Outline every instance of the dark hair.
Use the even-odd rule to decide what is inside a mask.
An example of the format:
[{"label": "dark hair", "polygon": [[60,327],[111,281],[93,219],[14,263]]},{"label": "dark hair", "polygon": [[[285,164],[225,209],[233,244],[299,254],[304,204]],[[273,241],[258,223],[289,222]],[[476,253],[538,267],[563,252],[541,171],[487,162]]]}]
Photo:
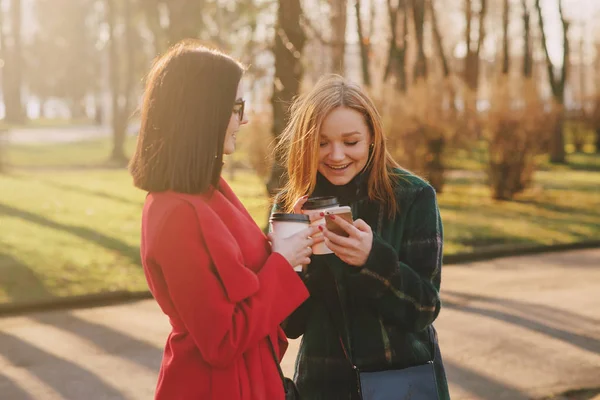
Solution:
[{"label": "dark hair", "polygon": [[218,184],[223,164],[223,148],[226,131],[231,117],[237,91],[244,69],[239,62],[217,50],[205,47],[196,42],[188,40],[177,44],[156,60],[147,77],[145,91],[141,109],[141,126],[134,154],[129,164],[129,169],[136,187],[148,191],[156,192],[170,190],[186,193],[201,193]]}]

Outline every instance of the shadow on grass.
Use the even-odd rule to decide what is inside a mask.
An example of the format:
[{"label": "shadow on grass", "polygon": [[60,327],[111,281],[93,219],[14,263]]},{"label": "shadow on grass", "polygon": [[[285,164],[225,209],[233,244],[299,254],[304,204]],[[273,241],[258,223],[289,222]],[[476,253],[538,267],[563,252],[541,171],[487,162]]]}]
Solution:
[{"label": "shadow on grass", "polygon": [[39,215],[0,203],[0,215],[4,214],[10,217],[15,217],[49,228],[69,233],[88,241],[94,243],[107,249],[115,251],[128,258],[133,262],[137,264],[141,263],[140,258],[139,249],[129,245],[119,240],[85,227],[76,226],[64,224],[50,220]]},{"label": "shadow on grass", "polygon": [[37,275],[32,271],[30,267],[22,263],[11,256],[0,251],[0,277],[2,277],[0,286],[7,295],[10,301],[21,301],[41,297],[49,297],[52,295]]},{"label": "shadow on grass", "polygon": [[[573,206],[567,205],[561,205],[545,201],[541,201],[528,199],[516,199],[515,202],[516,203],[535,206],[537,208],[542,209],[548,211],[555,212],[572,215],[573,214],[588,214],[598,216],[600,216],[600,209],[593,209],[585,210],[580,207]],[[599,204],[600,206],[600,199]]]},{"label": "shadow on grass", "polygon": [[150,344],[120,332],[104,325],[95,323],[78,317],[69,313],[52,313],[48,314],[41,314],[30,317],[34,320],[40,323],[51,326],[61,330],[70,332],[93,343],[105,352],[130,361],[148,369],[152,371],[158,371],[162,358],[162,350]]},{"label": "shadow on grass", "polygon": [[13,335],[0,331],[0,353],[11,364],[18,368],[25,368],[29,374],[36,376],[42,382],[51,387],[65,399],[88,399],[90,393],[97,393],[101,398],[114,399],[125,399],[124,395],[116,388],[97,375],[86,369],[84,365],[80,365],[49,353]]},{"label": "shadow on grass", "polygon": [[63,183],[56,182],[43,180],[38,180],[46,185],[51,186],[58,189],[72,192],[94,196],[109,200],[126,204],[140,206],[141,208],[141,203],[134,201],[98,190],[94,190],[86,188],[79,186],[68,185]]}]

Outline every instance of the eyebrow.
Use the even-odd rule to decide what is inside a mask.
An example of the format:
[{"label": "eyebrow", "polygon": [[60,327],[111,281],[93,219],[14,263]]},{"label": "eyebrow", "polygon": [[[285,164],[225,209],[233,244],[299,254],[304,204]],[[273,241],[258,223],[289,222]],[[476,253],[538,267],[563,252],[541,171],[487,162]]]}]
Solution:
[{"label": "eyebrow", "polygon": [[[342,138],[346,138],[357,135],[361,135],[361,132],[357,131],[351,131],[353,132],[349,132],[343,133],[341,134]],[[320,134],[320,137],[323,139],[327,139],[326,135]]]}]

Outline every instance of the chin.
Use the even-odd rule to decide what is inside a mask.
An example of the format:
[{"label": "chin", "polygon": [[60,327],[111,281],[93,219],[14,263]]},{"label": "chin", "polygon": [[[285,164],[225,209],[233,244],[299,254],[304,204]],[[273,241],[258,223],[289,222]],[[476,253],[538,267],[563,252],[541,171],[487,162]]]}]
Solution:
[{"label": "chin", "polygon": [[233,146],[225,146],[223,153],[225,155],[229,155],[234,153],[235,151],[235,145],[231,145]]}]

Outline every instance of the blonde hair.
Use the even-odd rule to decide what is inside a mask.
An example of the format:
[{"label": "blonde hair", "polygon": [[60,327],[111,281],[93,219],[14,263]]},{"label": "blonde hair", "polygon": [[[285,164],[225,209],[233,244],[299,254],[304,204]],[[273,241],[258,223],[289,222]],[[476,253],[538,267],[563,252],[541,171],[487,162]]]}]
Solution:
[{"label": "blonde hair", "polygon": [[298,97],[291,106],[289,123],[283,131],[276,149],[280,152],[287,170],[288,179],[282,191],[278,202],[286,212],[292,212],[294,203],[300,197],[313,192],[316,184],[321,125],[330,112],[339,107],[345,107],[360,112],[364,117],[370,132],[372,143],[371,155],[367,165],[371,170],[368,179],[368,198],[383,204],[391,217],[396,214],[398,208],[392,179],[394,174],[393,169],[400,167],[387,152],[381,117],[372,101],[361,88],[338,75],[331,75],[323,78],[307,93]]}]

